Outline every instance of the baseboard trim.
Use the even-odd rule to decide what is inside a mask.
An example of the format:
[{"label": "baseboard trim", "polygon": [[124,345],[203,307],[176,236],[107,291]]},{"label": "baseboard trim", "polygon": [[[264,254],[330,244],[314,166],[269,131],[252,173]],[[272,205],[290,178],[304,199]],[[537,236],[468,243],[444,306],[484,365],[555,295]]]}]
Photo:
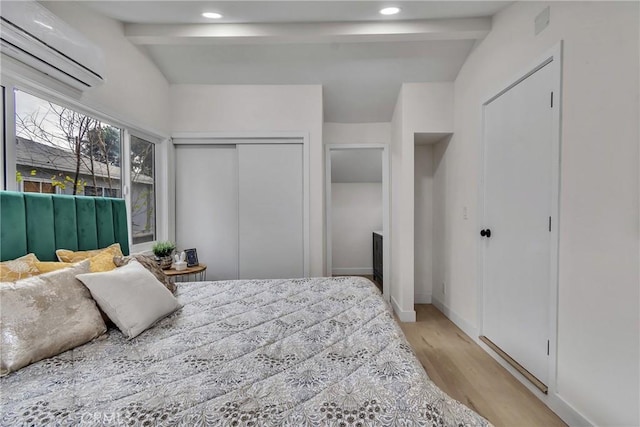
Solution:
[{"label": "baseboard trim", "polygon": [[410,310],[406,311],[402,310],[394,297],[391,297],[391,304],[394,312],[402,322],[416,322],[416,314],[415,310]]},{"label": "baseboard trim", "polygon": [[555,412],[558,416],[570,426],[574,427],[577,426],[592,427],[597,425],[581,414],[570,404],[564,400],[561,396],[554,392],[544,403]]},{"label": "baseboard trim", "polygon": [[555,392],[549,391],[548,395],[543,393],[535,386],[521,373],[513,367],[497,353],[493,349],[477,338],[474,338],[481,348],[495,360],[539,399],[563,420],[568,425],[574,427],[591,427],[596,425],[579,412],[559,395]]},{"label": "baseboard trim", "polygon": [[596,425],[583,415],[567,402],[556,392],[549,391],[549,394],[544,394],[519,372],[510,365],[488,346],[479,339],[478,329],[470,324],[433,295],[432,298],[432,304],[436,307],[448,318],[483,349],[487,353],[510,373],[565,422],[571,427],[584,426],[591,427]]},{"label": "baseboard trim", "polygon": [[332,274],[335,275],[373,275],[373,268],[333,268],[332,270]]},{"label": "baseboard trim", "polygon": [[416,293],[414,296],[414,303],[417,304],[431,304],[432,302],[432,294],[428,293]]},{"label": "baseboard trim", "polygon": [[548,394],[548,386],[541,381],[530,372],[523,366],[505,352],[488,338],[482,335],[478,338],[483,342],[523,376],[544,394]]},{"label": "baseboard trim", "polygon": [[459,328],[469,337],[476,342],[479,342],[478,337],[478,332],[477,328],[472,325],[452,310],[436,297],[432,295],[432,304],[437,308]]}]

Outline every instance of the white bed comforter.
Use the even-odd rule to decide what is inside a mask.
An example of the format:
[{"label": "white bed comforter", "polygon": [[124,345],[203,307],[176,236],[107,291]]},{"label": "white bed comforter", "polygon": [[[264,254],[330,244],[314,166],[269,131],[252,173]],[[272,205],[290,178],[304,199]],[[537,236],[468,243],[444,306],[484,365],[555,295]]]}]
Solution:
[{"label": "white bed comforter", "polygon": [[128,342],[116,328],[95,341],[23,369],[0,380],[0,421],[2,425],[168,425],[413,426],[485,426],[487,421],[463,405],[451,399],[430,381],[375,286],[366,279],[350,277],[283,280],[259,280],[186,283],[179,286],[178,297],[185,307],[135,339]]}]

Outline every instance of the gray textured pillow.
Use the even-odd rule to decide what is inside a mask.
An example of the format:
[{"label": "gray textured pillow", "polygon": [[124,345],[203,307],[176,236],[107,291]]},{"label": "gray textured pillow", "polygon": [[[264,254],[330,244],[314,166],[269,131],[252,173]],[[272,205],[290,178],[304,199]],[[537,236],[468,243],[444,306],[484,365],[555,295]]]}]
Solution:
[{"label": "gray textured pillow", "polygon": [[167,276],[153,258],[149,256],[140,254],[133,254],[128,256],[115,256],[113,259],[114,264],[118,267],[126,265],[132,260],[136,260],[148,270],[171,292],[175,294],[177,288],[173,279]]},{"label": "gray textured pillow", "polygon": [[88,290],[74,276],[89,272],[90,261],[88,260],[68,268],[20,280],[14,283],[3,283],[0,289],[0,377],[37,361],[53,356],[83,344],[102,334],[107,330],[98,309]]},{"label": "gray textured pillow", "polygon": [[129,338],[135,337],[166,316],[181,308],[181,304],[148,270],[137,261],[133,260],[128,264],[112,271],[77,275],[77,278],[85,284],[100,307],[124,334]]}]

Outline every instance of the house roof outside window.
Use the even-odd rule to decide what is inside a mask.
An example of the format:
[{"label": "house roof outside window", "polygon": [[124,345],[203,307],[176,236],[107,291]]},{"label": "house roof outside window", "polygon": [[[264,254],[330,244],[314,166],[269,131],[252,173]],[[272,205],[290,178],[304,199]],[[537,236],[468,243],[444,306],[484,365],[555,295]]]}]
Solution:
[{"label": "house roof outside window", "polygon": [[[19,166],[24,166],[36,168],[41,168],[71,173],[75,173],[76,167],[76,159],[75,154],[70,150],[38,142],[20,137],[16,137],[16,164]],[[91,161],[89,157],[82,155],[80,165],[80,175],[94,175],[100,178],[107,178],[110,176],[112,180],[120,180],[121,174],[120,167],[113,165],[108,165],[102,162],[95,160],[93,162],[93,174],[91,170]],[[143,184],[154,184],[153,177],[141,174],[135,174],[132,178],[133,182]],[[110,173],[107,173],[107,167]]]}]

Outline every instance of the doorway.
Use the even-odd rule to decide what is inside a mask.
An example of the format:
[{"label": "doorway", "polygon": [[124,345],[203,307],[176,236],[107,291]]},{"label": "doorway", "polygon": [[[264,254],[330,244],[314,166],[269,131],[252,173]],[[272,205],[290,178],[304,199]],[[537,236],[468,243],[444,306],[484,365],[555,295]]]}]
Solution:
[{"label": "doorway", "polygon": [[483,127],[484,161],[480,234],[482,258],[481,340],[545,394],[554,375],[556,326],[557,274],[559,167],[560,68],[558,55],[553,54],[483,105]]},{"label": "doorway", "polygon": [[390,281],[389,170],[388,148],[386,144],[326,144],[326,164],[325,182],[326,196],[326,275],[355,275],[374,276],[374,233],[376,238],[375,247],[379,249],[377,259],[381,259],[381,267],[376,268],[376,274],[380,279],[383,296],[388,302],[390,293]]}]

